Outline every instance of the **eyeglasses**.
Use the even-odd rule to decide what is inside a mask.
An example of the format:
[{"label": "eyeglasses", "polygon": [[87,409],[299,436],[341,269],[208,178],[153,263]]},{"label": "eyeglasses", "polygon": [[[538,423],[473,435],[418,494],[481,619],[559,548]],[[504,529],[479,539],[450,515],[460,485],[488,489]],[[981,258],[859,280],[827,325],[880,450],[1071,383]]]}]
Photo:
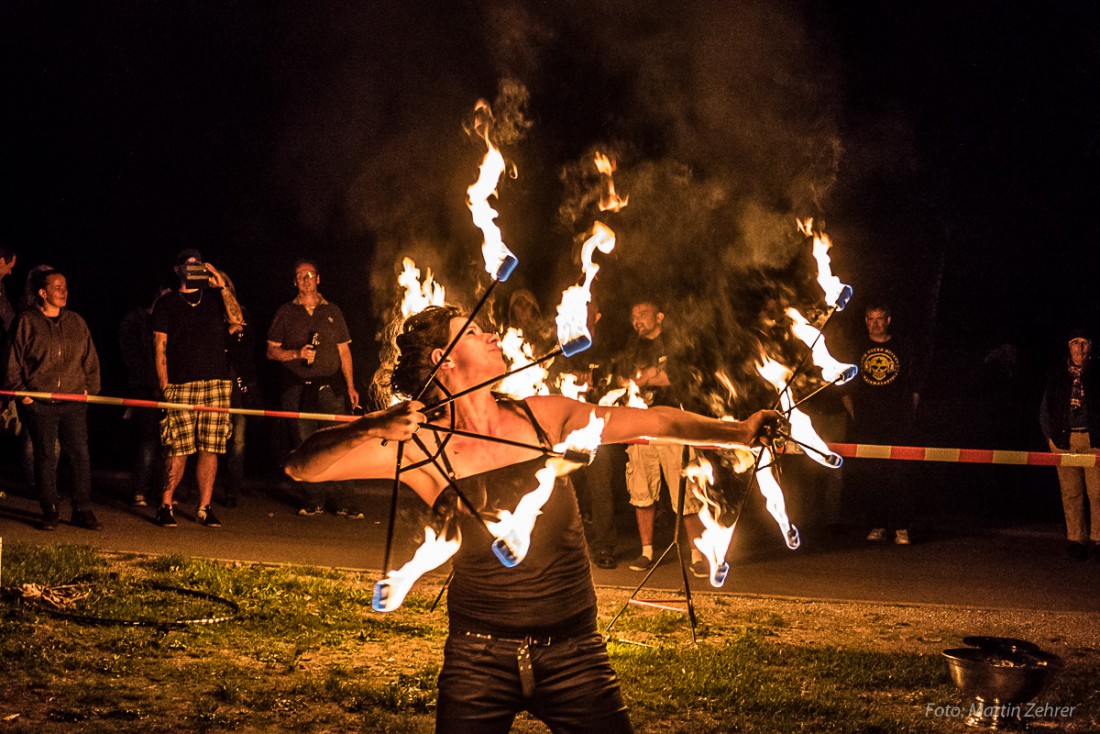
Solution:
[{"label": "eyeglasses", "polygon": [[316,272],[304,272],[296,275],[296,280],[309,279],[314,279],[318,277]]}]

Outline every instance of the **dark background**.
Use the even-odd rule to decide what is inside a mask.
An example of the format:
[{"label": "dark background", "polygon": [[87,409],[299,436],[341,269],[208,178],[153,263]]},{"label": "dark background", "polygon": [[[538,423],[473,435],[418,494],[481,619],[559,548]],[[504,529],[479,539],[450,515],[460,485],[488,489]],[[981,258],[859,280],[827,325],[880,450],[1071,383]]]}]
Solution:
[{"label": "dark background", "polygon": [[[1042,449],[1035,418],[1043,373],[1062,351],[1069,326],[1097,324],[1097,105],[1100,14],[1090,3],[925,2],[920,4],[637,2],[523,4],[458,0],[444,3],[5,2],[0,10],[2,43],[4,243],[20,253],[17,270],[5,283],[17,296],[28,268],[46,261],[69,275],[70,307],[87,318],[103,360],[105,395],[125,389],[116,332],[123,313],[148,299],[181,247],[194,246],[232,276],[262,335],[276,307],[294,295],[290,263],[303,254],[319,260],[323,292],[348,315],[361,391],[376,363],[376,335],[396,297],[395,270],[405,253],[434,270],[453,299],[470,301],[479,269],[478,243],[463,200],[484,150],[463,133],[476,98],[496,99],[498,122],[512,111],[520,132],[501,146],[518,175],[500,186],[499,222],[522,265],[508,287],[530,286],[550,313],[562,288],[577,280],[576,239],[592,221],[590,153],[606,149],[619,159],[618,189],[632,197],[629,208],[605,219],[621,236],[595,287],[615,341],[623,334],[628,300],[639,292],[660,293],[681,333],[710,343],[735,372],[765,299],[779,291],[807,309],[817,300],[807,242],[794,233],[794,218],[814,215],[832,237],[834,272],[856,288],[854,304],[836,319],[835,348],[862,329],[862,307],[872,297],[891,302],[896,330],[919,345],[926,376],[922,437],[929,445]],[[1051,511],[1052,471],[928,466],[926,481],[937,505],[973,513],[1010,491]],[[96,464],[118,465],[118,415],[107,408],[93,410]],[[254,468],[272,466],[263,447],[262,428],[250,447]],[[1016,360],[986,359],[1005,343],[1015,349]],[[510,104],[505,89],[521,89],[527,104]]]}]

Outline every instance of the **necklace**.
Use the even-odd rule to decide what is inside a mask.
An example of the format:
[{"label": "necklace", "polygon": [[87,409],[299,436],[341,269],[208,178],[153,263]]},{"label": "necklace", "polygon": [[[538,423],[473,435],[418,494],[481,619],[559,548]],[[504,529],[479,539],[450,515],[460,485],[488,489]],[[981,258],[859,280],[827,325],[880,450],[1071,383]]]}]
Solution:
[{"label": "necklace", "polygon": [[201,302],[203,295],[202,290],[198,290],[198,298],[193,302],[181,291],[177,291],[178,294],[185,303],[189,306],[193,308],[197,307]]}]

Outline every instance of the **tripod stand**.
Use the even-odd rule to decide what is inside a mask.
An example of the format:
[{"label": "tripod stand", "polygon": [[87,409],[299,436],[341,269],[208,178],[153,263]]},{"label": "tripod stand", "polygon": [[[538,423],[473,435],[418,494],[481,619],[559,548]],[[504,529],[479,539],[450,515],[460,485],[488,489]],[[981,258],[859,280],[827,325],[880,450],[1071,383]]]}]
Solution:
[{"label": "tripod stand", "polygon": [[[696,633],[697,619],[695,613],[684,555],[680,545],[684,513],[685,496],[687,489],[687,476],[681,471],[679,482],[679,495],[675,515],[675,523],[672,541],[656,559],[645,576],[607,626],[604,633],[606,638],[611,639],[611,630],[630,604],[666,610],[688,615],[693,644],[697,644]],[[648,600],[635,598],[665,558],[675,548],[681,574],[684,600],[674,599],[658,599]],[[681,469],[685,466],[689,459],[689,449],[684,445],[681,461]],[[620,641],[632,644],[643,644],[624,639]],[[684,608],[672,605],[681,603],[685,604]]]}]

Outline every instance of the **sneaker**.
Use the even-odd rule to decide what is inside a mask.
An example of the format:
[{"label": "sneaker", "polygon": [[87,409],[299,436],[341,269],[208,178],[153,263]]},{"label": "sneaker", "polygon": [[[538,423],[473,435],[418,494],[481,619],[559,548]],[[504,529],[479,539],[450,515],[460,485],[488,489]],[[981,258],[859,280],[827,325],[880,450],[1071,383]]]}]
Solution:
[{"label": "sneaker", "polygon": [[57,529],[59,524],[60,516],[58,509],[56,505],[45,505],[43,508],[43,515],[39,525],[39,530],[52,531]]},{"label": "sneaker", "polygon": [[167,528],[173,528],[177,527],[177,523],[174,517],[173,509],[171,505],[163,505],[157,509],[154,520],[155,524]]},{"label": "sneaker", "polygon": [[886,536],[886,532],[885,528],[873,528],[866,537],[866,540],[870,542],[881,542],[885,540]]},{"label": "sneaker", "polygon": [[898,529],[895,533],[895,543],[898,545],[910,545],[911,543],[907,529]]},{"label": "sneaker", "polygon": [[305,505],[299,508],[298,513],[299,516],[313,516],[323,514],[323,507],[313,504]]},{"label": "sneaker", "polygon": [[221,527],[221,523],[220,521],[213,512],[210,504],[199,508],[196,514],[196,519],[199,524],[208,527]]},{"label": "sneaker", "polygon": [[82,510],[80,511],[74,511],[71,518],[71,523],[75,526],[85,529],[94,531],[98,531],[102,529],[102,525],[91,510]]},{"label": "sneaker", "polygon": [[645,571],[651,568],[654,563],[653,559],[644,555],[641,555],[629,565],[629,569],[636,571]]},{"label": "sneaker", "polygon": [[144,495],[140,493],[135,493],[133,496],[130,504],[134,507],[146,507],[147,503],[146,499]]},{"label": "sneaker", "polygon": [[617,563],[612,552],[608,550],[602,550],[596,552],[593,559],[596,566],[602,569],[614,569],[617,567]]},{"label": "sneaker", "polygon": [[353,507],[351,508],[347,508],[337,513],[337,514],[341,514],[349,520],[365,520],[365,515],[363,511]]},{"label": "sneaker", "polygon": [[692,562],[690,567],[692,575],[697,578],[709,578],[710,574],[710,567],[708,562],[703,559],[699,559]]}]

